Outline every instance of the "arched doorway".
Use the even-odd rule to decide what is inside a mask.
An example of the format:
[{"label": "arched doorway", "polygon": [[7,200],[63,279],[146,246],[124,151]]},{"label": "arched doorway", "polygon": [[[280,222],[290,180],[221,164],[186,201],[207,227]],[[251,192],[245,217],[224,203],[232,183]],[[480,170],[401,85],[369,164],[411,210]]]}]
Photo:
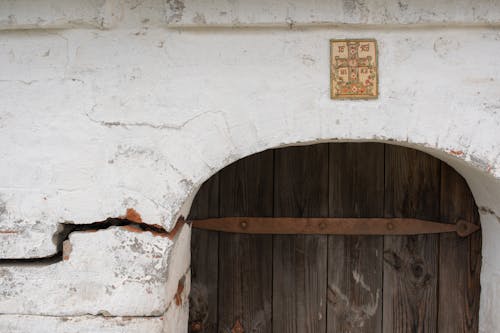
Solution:
[{"label": "arched doorway", "polygon": [[[426,234],[406,236],[384,235],[298,235],[230,233],[192,229],[192,284],[190,322],[191,330],[205,332],[478,332],[481,254],[481,234],[477,232],[467,237],[460,237],[455,233]],[[213,217],[275,217],[412,218],[454,224],[460,219],[479,225],[478,211],[465,180],[447,164],[429,155],[413,149],[378,143],[325,143],[315,145],[291,147],[269,150],[244,158],[223,169],[204,184],[194,200],[189,219],[203,219]]]}]

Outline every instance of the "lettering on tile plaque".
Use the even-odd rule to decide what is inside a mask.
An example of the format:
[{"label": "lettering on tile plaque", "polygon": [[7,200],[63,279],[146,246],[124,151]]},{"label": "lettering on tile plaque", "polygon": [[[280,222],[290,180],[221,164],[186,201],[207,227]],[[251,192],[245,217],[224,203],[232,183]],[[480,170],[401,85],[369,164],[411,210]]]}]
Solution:
[{"label": "lettering on tile plaque", "polygon": [[354,39],[350,40],[331,40],[331,99],[372,99],[378,97],[378,72],[377,45],[376,40],[370,39]]}]

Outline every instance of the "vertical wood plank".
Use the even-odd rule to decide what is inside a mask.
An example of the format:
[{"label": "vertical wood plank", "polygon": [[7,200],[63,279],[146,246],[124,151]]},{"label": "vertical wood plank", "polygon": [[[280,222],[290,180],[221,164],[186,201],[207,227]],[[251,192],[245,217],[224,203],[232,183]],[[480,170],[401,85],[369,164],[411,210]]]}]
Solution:
[{"label": "vertical wood plank", "polygon": [[[383,245],[383,236],[336,236],[330,235],[328,239],[328,299],[327,314],[328,332],[352,332],[381,333],[382,329]],[[330,145],[330,158],[329,197],[330,217],[381,217],[384,213],[384,145],[373,143],[344,143]]]},{"label": "vertical wood plank", "polygon": [[[479,332],[479,313],[481,289],[481,279],[480,279],[482,264],[482,231],[480,230],[469,237],[468,269],[469,271],[467,283],[468,283],[467,298],[467,303],[469,308],[468,321],[470,332]],[[475,223],[480,224],[480,219],[478,209],[474,201],[474,219]]]},{"label": "vertical wood plank", "polygon": [[[438,250],[439,235],[421,235],[417,236],[384,236],[384,274],[383,332],[437,332],[437,310]],[[402,147],[386,145],[385,180],[385,217],[414,217],[439,221],[440,213],[440,163],[437,159],[418,151]]]},{"label": "vertical wood plank", "polygon": [[[220,233],[219,250],[219,332],[230,332],[236,321],[239,320],[245,332],[272,332],[272,235],[256,235]],[[229,166],[220,172],[220,216],[272,216],[273,210],[273,151],[268,151],[248,157]]]},{"label": "vertical wood plank", "polygon": [[[217,308],[218,304],[217,300],[218,274],[218,232],[196,229],[192,229],[191,244],[191,278],[192,280],[190,298],[190,307],[189,330],[193,322],[201,322],[203,325],[202,333],[216,333],[218,317]],[[218,175],[215,175],[202,185],[193,202],[190,214],[189,219],[198,219],[218,216],[218,190],[219,184]]]},{"label": "vertical wood plank", "polygon": [[[462,238],[453,233],[440,234],[439,283],[439,308],[438,327],[440,332],[478,332],[478,324],[480,288],[479,278],[481,259],[480,254],[481,238],[476,235],[466,238]],[[479,218],[472,194],[463,178],[453,168],[442,162],[441,175],[442,179],[441,192],[441,219],[449,223],[454,223],[459,219],[463,219],[479,225]]]},{"label": "vertical wood plank", "polygon": [[[326,332],[326,297],[327,275],[327,237],[322,235],[318,236],[304,235],[274,235],[273,252],[273,332],[302,333],[311,333]],[[275,150],[275,175],[274,216],[303,217],[323,217],[328,215],[328,144],[310,146],[294,147]]]}]

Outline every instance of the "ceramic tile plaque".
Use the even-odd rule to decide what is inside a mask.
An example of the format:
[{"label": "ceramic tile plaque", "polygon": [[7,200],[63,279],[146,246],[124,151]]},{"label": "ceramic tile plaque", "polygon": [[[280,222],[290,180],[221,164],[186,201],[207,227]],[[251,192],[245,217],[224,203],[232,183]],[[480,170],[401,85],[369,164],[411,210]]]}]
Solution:
[{"label": "ceramic tile plaque", "polygon": [[371,39],[350,39],[346,40],[331,40],[331,99],[372,99],[378,97],[378,73],[377,44],[375,40]]}]

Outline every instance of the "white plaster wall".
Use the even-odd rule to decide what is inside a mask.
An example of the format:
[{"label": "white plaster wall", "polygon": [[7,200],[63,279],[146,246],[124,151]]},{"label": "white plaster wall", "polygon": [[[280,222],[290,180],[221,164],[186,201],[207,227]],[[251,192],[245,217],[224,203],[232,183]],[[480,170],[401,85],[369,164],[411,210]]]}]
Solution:
[{"label": "white plaster wall", "polygon": [[461,24],[489,24],[498,22],[500,15],[499,10],[491,10],[500,3],[496,0],[470,0],[450,1],[416,0],[406,1],[380,0],[365,1],[347,0],[326,0],[304,1],[282,0],[262,0],[244,1],[222,0],[201,1],[195,0],[185,0],[183,1],[166,1],[166,22],[171,26],[187,27],[192,26],[249,26],[262,25],[269,26],[292,25],[338,25],[349,24],[353,25],[388,24]]},{"label": "white plaster wall", "polygon": [[71,315],[90,315],[141,316],[159,316],[166,308],[174,293],[167,299],[164,292],[167,276],[166,266],[172,242],[159,236],[152,236],[150,232],[136,233],[118,227],[94,232],[76,232],[71,234],[69,239],[72,249],[68,259],[56,264],[46,265],[7,265],[0,268],[1,301],[0,314]]},{"label": "white plaster wall", "polygon": [[90,316],[51,317],[43,316],[3,315],[2,315],[0,317],[0,331],[7,333],[24,333],[28,332],[45,333],[129,333],[147,332],[150,333],[162,332],[163,322],[162,318],[144,318],[118,317],[110,318]]},{"label": "white plaster wall", "polygon": [[[33,258],[51,255],[57,251],[52,237],[60,223],[88,223],[125,215],[127,208],[134,208],[148,224],[160,224],[171,230],[179,214],[186,214],[197,187],[220,168],[246,155],[279,145],[335,140],[379,140],[417,147],[449,162],[465,176],[479,204],[483,228],[483,260],[481,314],[481,332],[500,331],[500,319],[494,310],[500,308],[500,252],[497,239],[500,235],[500,12],[499,1],[445,2],[435,6],[419,1],[396,2],[387,0],[367,5],[349,1],[335,2],[318,1],[315,7],[305,6],[305,2],[273,1],[252,5],[245,1],[68,1],[1,1],[0,6],[0,199],[0,258]],[[189,238],[181,233],[174,241],[144,233],[139,235],[115,228],[94,233],[70,235],[76,252],[66,261],[45,267],[4,266],[0,295],[15,291],[19,297],[0,297],[0,319],[13,332],[21,332],[25,326],[14,324],[22,315],[81,316],[105,311],[110,316],[168,316],[169,320],[157,330],[184,330],[187,306],[169,307],[181,276],[185,275],[189,261]],[[380,97],[375,101],[334,101],[329,98],[329,38],[376,38],[379,46]],[[136,238],[148,250],[140,255],[132,253]],[[159,277],[148,294],[147,278]],[[119,283],[121,287],[106,294],[106,287]],[[85,283],[98,287],[88,294]],[[57,319],[49,325],[66,325]],[[134,283],[123,282],[134,275]]]}]

